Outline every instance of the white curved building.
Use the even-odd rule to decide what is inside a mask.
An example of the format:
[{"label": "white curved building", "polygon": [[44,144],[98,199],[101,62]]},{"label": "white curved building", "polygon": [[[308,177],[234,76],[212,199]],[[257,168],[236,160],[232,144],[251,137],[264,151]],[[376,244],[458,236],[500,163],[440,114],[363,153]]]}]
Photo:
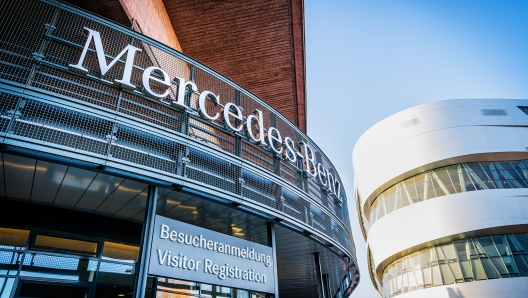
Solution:
[{"label": "white curved building", "polygon": [[364,236],[368,243],[369,271],[374,284],[383,297],[528,297],[528,100],[486,99],[466,99],[434,102],[413,107],[386,118],[369,129],[358,141],[353,152],[357,206]]}]

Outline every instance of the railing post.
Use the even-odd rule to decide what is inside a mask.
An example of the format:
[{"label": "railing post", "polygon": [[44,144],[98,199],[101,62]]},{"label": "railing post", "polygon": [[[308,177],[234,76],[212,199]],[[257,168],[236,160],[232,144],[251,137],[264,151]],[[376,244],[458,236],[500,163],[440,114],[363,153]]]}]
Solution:
[{"label": "railing post", "polygon": [[275,230],[274,223],[268,221],[267,225],[268,241],[268,245],[272,247],[273,256],[274,276],[274,285],[275,285],[274,289],[275,295],[266,294],[266,298],[279,298],[278,286],[277,265],[276,243]]},{"label": "railing post", "polygon": [[151,240],[152,240],[151,236],[153,232],[156,212],[157,199],[158,187],[156,186],[149,185],[148,189],[147,202],[145,212],[145,216],[142,233],[139,261],[137,281],[135,285],[134,298],[143,298],[145,297],[148,269],[150,256]]}]

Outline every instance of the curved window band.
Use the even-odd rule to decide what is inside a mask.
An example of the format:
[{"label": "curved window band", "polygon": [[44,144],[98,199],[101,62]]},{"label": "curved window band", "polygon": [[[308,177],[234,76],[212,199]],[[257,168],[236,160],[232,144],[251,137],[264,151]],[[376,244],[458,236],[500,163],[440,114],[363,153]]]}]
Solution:
[{"label": "curved window band", "polygon": [[393,262],[384,269],[382,280],[384,298],[393,297],[404,293],[437,286],[491,279],[528,276],[528,233],[509,234],[486,236],[455,241],[432,247],[407,255]]},{"label": "curved window band", "polygon": [[520,188],[528,188],[528,160],[522,160],[518,161],[480,162],[456,164],[427,171],[401,181],[392,186],[383,192],[376,198],[371,206],[370,221],[370,225],[384,216],[403,207],[426,200],[442,196],[463,192],[491,189]]}]

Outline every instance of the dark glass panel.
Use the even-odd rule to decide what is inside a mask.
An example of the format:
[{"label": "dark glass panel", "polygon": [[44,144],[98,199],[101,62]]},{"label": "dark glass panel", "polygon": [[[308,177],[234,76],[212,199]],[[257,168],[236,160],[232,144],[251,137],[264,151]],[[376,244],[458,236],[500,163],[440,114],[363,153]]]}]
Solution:
[{"label": "dark glass panel", "polygon": [[[490,236],[486,236],[484,237],[480,237],[476,239],[477,241],[475,244],[479,253],[484,253],[491,257],[495,257],[499,256],[498,252]],[[479,246],[480,243],[480,248]]]},{"label": "dark glass panel", "polygon": [[[120,287],[105,285],[98,285],[96,288],[94,297],[97,298],[108,298],[129,297],[133,297],[133,288],[131,287]],[[150,296],[146,295],[144,296],[147,297],[151,297],[152,293],[150,293]]]},{"label": "dark glass panel", "polygon": [[499,236],[492,236],[492,238],[498,251],[501,256],[511,255],[511,249],[508,244],[506,239],[506,235],[503,235]]},{"label": "dark glass panel", "polygon": [[100,269],[99,267],[98,282],[101,283],[113,284],[126,285],[133,285],[134,279],[134,273],[135,267],[132,265],[123,264],[106,262],[101,262]]},{"label": "dark glass panel", "polygon": [[527,261],[528,261],[526,256],[516,255],[514,255],[514,259],[517,267],[518,268],[518,272],[520,276],[528,276],[528,268]]},{"label": "dark glass panel", "polygon": [[499,278],[501,277],[489,258],[483,257],[484,258],[480,258],[481,262],[487,277],[489,278],[487,279],[494,279]]},{"label": "dark glass panel", "polygon": [[45,284],[23,283],[20,288],[18,298],[84,298],[88,297],[88,287],[81,287],[69,286]]},{"label": "dark glass panel", "polygon": [[98,261],[64,256],[32,253],[26,253],[20,275],[23,276],[42,277],[47,278],[61,279],[79,281],[93,281],[94,276],[97,269]]},{"label": "dark glass panel", "polygon": [[524,233],[520,233],[522,234],[515,234],[513,235],[520,245],[521,245],[525,252],[528,252],[528,235]]}]

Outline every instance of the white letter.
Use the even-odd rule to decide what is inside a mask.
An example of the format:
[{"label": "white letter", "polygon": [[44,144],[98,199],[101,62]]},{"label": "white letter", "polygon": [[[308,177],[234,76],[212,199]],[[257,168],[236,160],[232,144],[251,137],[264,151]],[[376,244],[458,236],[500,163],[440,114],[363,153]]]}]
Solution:
[{"label": "white letter", "polygon": [[317,166],[317,177],[321,185],[326,187],[328,180],[327,182],[326,172],[323,165],[320,163],[318,163]]},{"label": "white letter", "polygon": [[334,193],[341,202],[340,191],[341,185],[339,181],[337,180],[337,176],[334,184]]},{"label": "white letter", "polygon": [[286,150],[284,150],[284,152],[283,156],[286,160],[287,161],[291,163],[295,163],[297,159],[297,155],[295,150],[294,147],[294,143],[292,139],[288,137],[287,136],[284,140],[283,144],[286,146]]},{"label": "white letter", "polygon": [[305,162],[304,167],[304,172],[309,176],[307,177],[315,178],[316,174],[315,157],[311,149],[306,143],[302,142],[300,144],[304,149],[304,158]]},{"label": "white letter", "polygon": [[136,53],[142,50],[131,45],[127,45],[107,66],[106,59],[99,32],[90,29],[86,27],[83,28],[89,32],[89,35],[85,44],[80,58],[78,64],[70,64],[69,67],[76,71],[87,74],[88,70],[82,66],[91,41],[93,38],[96,53],[101,75],[105,75],[123,55],[128,54],[125,63],[123,75],[121,80],[114,80],[117,84],[125,88],[133,89],[136,87],[130,81],[131,79],[134,57]]},{"label": "white letter", "polygon": [[158,256],[160,265],[162,265],[164,262],[167,256],[167,252],[168,253],[166,250],[163,254],[163,257],[161,254],[161,250],[159,249],[157,249],[158,253]]},{"label": "white letter", "polygon": [[176,108],[185,109],[188,107],[185,104],[185,98],[187,91],[187,86],[190,86],[192,91],[196,92],[198,88],[194,82],[188,81],[186,82],[184,78],[176,78],[178,81],[178,97],[176,101],[172,101],[172,105],[178,107]]},{"label": "white letter", "polygon": [[[253,115],[248,116],[246,121],[246,134],[249,141],[258,145],[266,145],[265,138],[265,131],[263,126],[262,111],[258,110],[254,110]],[[256,136],[254,130],[258,130]],[[254,115],[259,115],[257,116]]]},{"label": "white letter", "polygon": [[167,239],[169,236],[169,232],[168,234],[169,228],[167,225],[163,224],[161,226],[160,238],[163,239]]},{"label": "white letter", "polygon": [[327,176],[328,185],[328,189],[329,189],[331,193],[332,191],[332,187],[333,189],[334,183],[335,181],[333,176],[328,169],[326,174]]},{"label": "white letter", "polygon": [[[165,98],[169,93],[168,87],[170,87],[170,80],[168,74],[163,70],[155,66],[151,66],[144,71],[142,78],[142,83],[147,95],[152,98]],[[151,80],[155,87],[161,88],[165,89],[164,93],[160,94],[153,91],[150,87]],[[160,79],[156,77],[151,75],[155,71],[159,71],[164,79]]]},{"label": "white letter", "polygon": [[[272,127],[271,126],[268,130],[268,136],[267,134],[269,144],[269,148],[278,155],[280,155],[281,154],[283,150],[282,146],[280,146],[282,143],[282,138],[280,133],[276,128]],[[276,132],[276,136],[273,135],[274,132]],[[277,145],[279,146],[278,150],[276,146]]]},{"label": "white letter", "polygon": [[[241,130],[243,126],[242,127],[243,118],[239,107],[232,103],[228,103],[224,106],[223,113],[223,118],[224,124],[225,126],[228,130],[237,132]],[[235,125],[237,125],[236,120],[240,122],[236,128],[231,122],[229,118],[231,116],[235,118]],[[234,108],[234,111],[231,111],[231,108]]]},{"label": "white letter", "polygon": [[205,91],[200,94],[200,95],[198,103],[199,107],[199,113],[203,119],[210,121],[214,121],[218,119],[219,117],[219,113],[217,113],[213,116],[211,116],[207,113],[206,104],[206,100],[208,97],[213,100],[214,106],[216,106],[220,104],[220,96],[218,96],[209,91]]},{"label": "white letter", "polygon": [[205,259],[204,270],[205,273],[208,273],[212,274],[211,265],[212,265],[212,261],[208,259]]}]

